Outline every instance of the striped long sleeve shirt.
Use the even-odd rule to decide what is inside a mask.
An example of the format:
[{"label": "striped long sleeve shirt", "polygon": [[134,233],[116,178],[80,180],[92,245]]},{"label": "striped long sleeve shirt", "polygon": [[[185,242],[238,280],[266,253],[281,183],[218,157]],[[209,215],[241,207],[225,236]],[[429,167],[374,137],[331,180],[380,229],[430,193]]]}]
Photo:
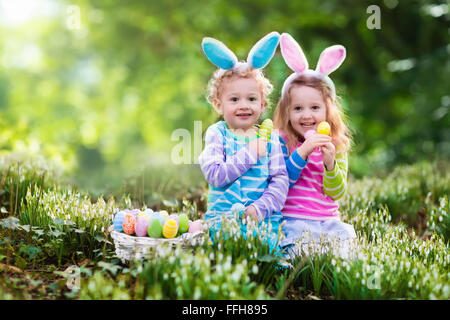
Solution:
[{"label": "striped long sleeve shirt", "polygon": [[301,146],[301,142],[289,153],[287,149],[285,137],[280,139],[288,173],[290,187],[284,207],[282,211],[283,215],[287,217],[315,220],[326,220],[332,218],[339,218],[339,206],[337,202],[346,192],[347,184],[347,173],[348,169],[347,154],[340,146],[336,147],[336,156],[334,169],[330,172],[324,168],[322,155],[318,147],[308,156],[306,161],[301,157],[297,151],[297,147]]},{"label": "striped long sleeve shirt", "polygon": [[[273,134],[267,146],[267,155],[258,158],[257,154],[249,147],[248,142],[244,138],[234,134],[227,127],[225,122],[221,121],[209,127],[205,135],[205,147],[199,157],[200,166],[203,174],[209,184],[208,201],[207,211],[205,215],[206,219],[217,218],[224,214],[228,214],[233,204],[241,203],[245,206],[253,205],[256,209],[260,221],[269,217],[275,212],[280,212],[283,207],[289,186],[288,177],[278,134]],[[255,134],[250,140],[257,138]]]}]

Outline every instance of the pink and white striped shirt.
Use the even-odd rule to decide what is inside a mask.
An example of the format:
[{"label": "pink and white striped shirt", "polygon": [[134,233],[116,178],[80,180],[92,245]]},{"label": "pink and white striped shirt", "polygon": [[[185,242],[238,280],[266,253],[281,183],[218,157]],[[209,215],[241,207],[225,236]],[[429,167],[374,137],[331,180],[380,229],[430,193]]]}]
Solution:
[{"label": "pink and white striped shirt", "polygon": [[[282,211],[283,216],[287,217],[314,220],[326,220],[339,218],[339,205],[331,196],[326,194],[324,190],[324,176],[329,182],[326,184],[337,182],[342,179],[346,179],[346,171],[342,170],[336,165],[334,171],[328,171],[324,170],[322,155],[318,147],[308,157],[306,162],[297,152],[297,147],[301,146],[301,142],[288,153],[286,145],[286,136],[280,139],[289,177],[290,187],[284,207]],[[345,192],[345,183],[343,192]],[[336,184],[341,186],[341,183]]]}]

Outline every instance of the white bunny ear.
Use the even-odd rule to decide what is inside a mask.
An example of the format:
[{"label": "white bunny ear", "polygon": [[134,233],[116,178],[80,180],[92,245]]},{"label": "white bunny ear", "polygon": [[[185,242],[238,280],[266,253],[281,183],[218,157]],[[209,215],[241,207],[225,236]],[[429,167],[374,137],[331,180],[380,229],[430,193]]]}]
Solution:
[{"label": "white bunny ear", "polygon": [[221,42],[213,38],[205,37],[202,42],[202,46],[203,50],[207,57],[213,64],[222,69],[228,70],[234,67],[238,60],[234,53],[227,47]]},{"label": "white bunny ear", "polygon": [[300,73],[308,69],[308,63],[303,51],[300,46],[291,35],[286,33],[282,33],[280,41],[280,46],[282,55],[286,63],[289,67],[291,69],[296,73]]},{"label": "white bunny ear", "polygon": [[316,70],[317,71],[325,75],[329,74],[335,70],[341,65],[344,60],[346,56],[346,48],[341,45],[334,45],[327,48],[321,53],[318,64]]},{"label": "white bunny ear", "polygon": [[261,39],[253,46],[248,55],[247,61],[253,68],[258,69],[264,68],[270,61],[274,55],[279,42],[280,34],[275,31],[268,34]]}]

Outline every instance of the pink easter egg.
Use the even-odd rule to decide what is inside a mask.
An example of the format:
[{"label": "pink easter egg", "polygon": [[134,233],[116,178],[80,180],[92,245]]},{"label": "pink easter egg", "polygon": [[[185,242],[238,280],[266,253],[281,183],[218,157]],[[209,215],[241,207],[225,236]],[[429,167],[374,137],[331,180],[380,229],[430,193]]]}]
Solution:
[{"label": "pink easter egg", "polygon": [[149,221],[147,217],[145,216],[139,216],[137,219],[135,226],[135,231],[136,235],[140,237],[144,237],[147,236],[147,231],[149,223]]},{"label": "pink easter egg", "polygon": [[190,223],[188,232],[193,233],[193,232],[202,231],[203,229],[203,220],[199,219],[199,220],[194,221]]}]

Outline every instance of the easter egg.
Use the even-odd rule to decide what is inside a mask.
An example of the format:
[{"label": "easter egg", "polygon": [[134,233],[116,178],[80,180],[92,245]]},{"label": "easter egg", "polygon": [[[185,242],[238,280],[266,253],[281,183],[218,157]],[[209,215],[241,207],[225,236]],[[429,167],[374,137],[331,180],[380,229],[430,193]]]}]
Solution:
[{"label": "easter egg", "polygon": [[154,212],[152,217],[153,217],[159,220],[162,226],[163,224],[164,226],[164,224],[167,219],[167,217],[163,214],[162,214],[159,212]]},{"label": "easter egg", "polygon": [[140,211],[138,214],[138,217],[145,216],[148,214],[144,211]]},{"label": "easter egg", "polygon": [[318,124],[317,131],[320,134],[329,135],[331,130],[329,123],[325,121],[323,121]]},{"label": "easter egg", "polygon": [[168,216],[168,219],[174,219],[177,223],[179,222],[179,218],[177,214],[172,214]]},{"label": "easter egg", "polygon": [[155,218],[150,220],[148,229],[147,231],[149,236],[155,238],[161,238],[162,234],[162,225],[159,219]]},{"label": "easter egg", "polygon": [[129,214],[133,215],[137,220],[138,215],[140,211],[139,209],[126,209],[122,210],[127,214]]},{"label": "easter egg", "polygon": [[169,217],[169,215],[167,211],[166,210],[162,210],[159,212],[160,216],[164,217],[165,219]]},{"label": "easter egg", "polygon": [[113,224],[114,230],[118,231],[119,232],[123,232],[123,221],[125,216],[125,212],[121,211],[120,211],[116,213],[113,220]]},{"label": "easter egg", "polygon": [[189,227],[189,220],[187,215],[183,213],[178,216],[179,228],[179,233],[182,234],[188,231]]},{"label": "easter egg", "polygon": [[160,215],[159,212],[153,212],[149,214],[152,219],[155,218],[159,218]]},{"label": "easter egg", "polygon": [[147,214],[149,215],[154,212],[153,211],[153,210],[149,208],[147,208],[143,211]]},{"label": "easter egg", "polygon": [[203,222],[201,219],[193,221],[190,225],[188,231],[191,233],[195,232],[200,231],[203,229]]},{"label": "easter egg", "polygon": [[135,231],[136,218],[133,214],[129,213],[126,213],[122,224],[123,230],[126,234],[132,235]]},{"label": "easter egg", "polygon": [[316,131],[312,130],[309,130],[305,133],[304,138],[307,139],[316,134]]},{"label": "easter egg", "polygon": [[259,136],[262,137],[266,137],[268,141],[269,140],[270,140],[271,133],[273,129],[273,123],[271,119],[265,119],[260,126],[259,131]]},{"label": "easter egg", "polygon": [[173,238],[177,235],[178,229],[178,223],[173,219],[168,219],[165,223],[163,227],[163,236],[166,238]]},{"label": "easter egg", "polygon": [[245,212],[245,206],[243,204],[239,203],[234,203],[236,204],[233,204],[230,210],[233,214],[235,214],[237,218],[240,218]]},{"label": "easter egg", "polygon": [[136,221],[135,227],[135,231],[136,235],[140,237],[144,237],[147,236],[149,221],[147,217],[145,216],[139,216]]}]

